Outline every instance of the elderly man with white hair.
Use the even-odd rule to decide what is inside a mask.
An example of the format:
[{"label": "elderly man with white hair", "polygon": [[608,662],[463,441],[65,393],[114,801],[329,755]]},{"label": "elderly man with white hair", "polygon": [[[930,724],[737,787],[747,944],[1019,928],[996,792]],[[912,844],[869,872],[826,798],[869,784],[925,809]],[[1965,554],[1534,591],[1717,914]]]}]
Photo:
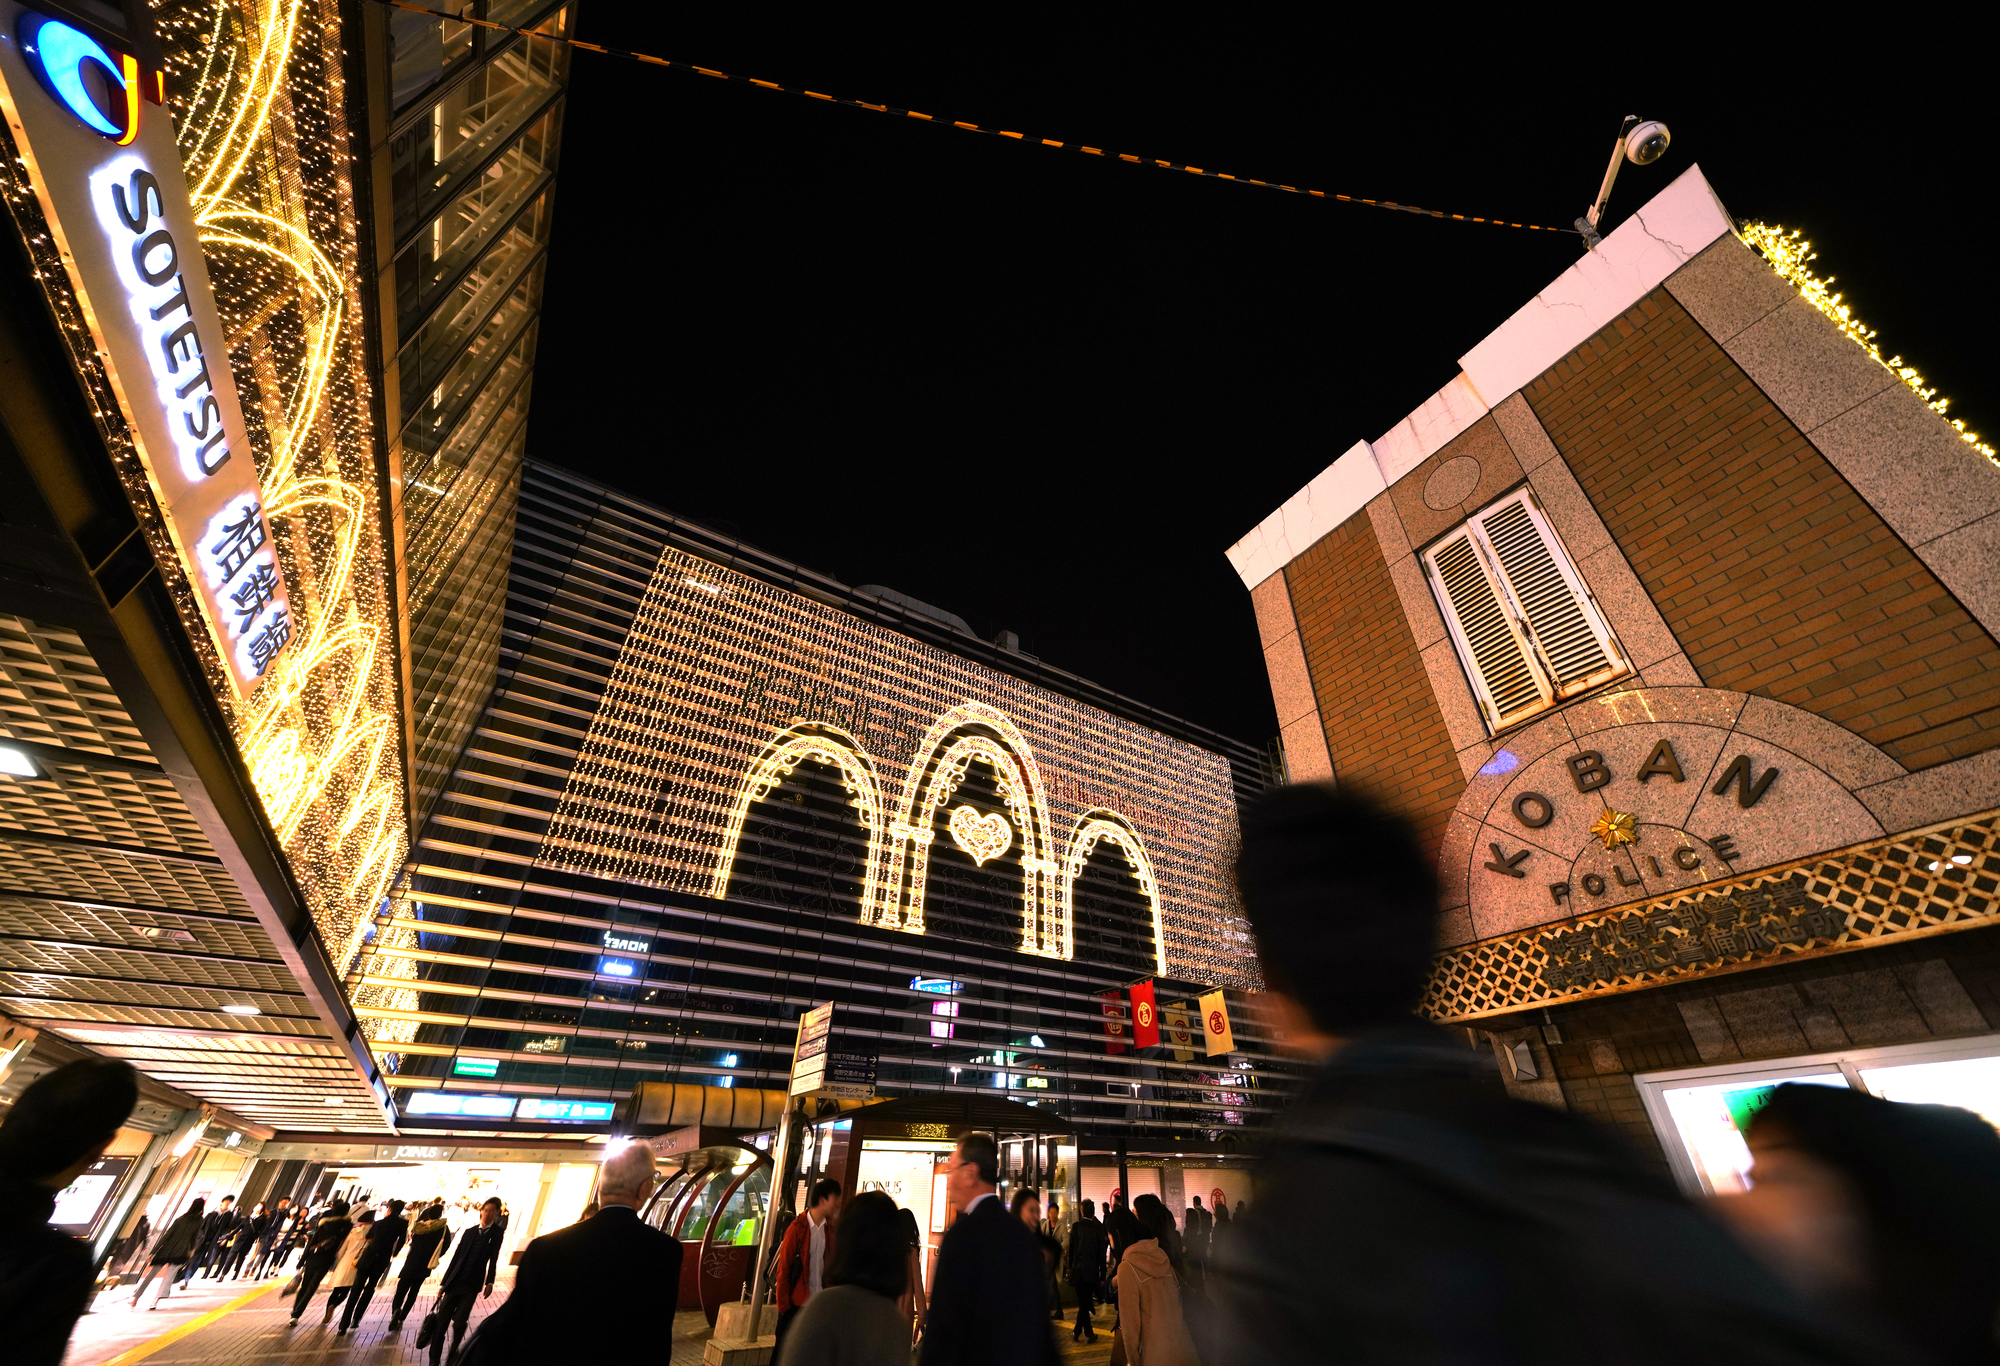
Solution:
[{"label": "elderly man with white hair", "polygon": [[507,1358],[516,1361],[576,1361],[637,1362],[669,1355],[673,1315],[636,1312],[643,1306],[677,1302],[683,1249],[678,1241],[640,1221],[638,1211],[655,1185],[654,1157],[645,1143],[633,1142],[610,1156],[600,1170],[595,1216],[532,1241],[522,1254],[504,1322]]}]

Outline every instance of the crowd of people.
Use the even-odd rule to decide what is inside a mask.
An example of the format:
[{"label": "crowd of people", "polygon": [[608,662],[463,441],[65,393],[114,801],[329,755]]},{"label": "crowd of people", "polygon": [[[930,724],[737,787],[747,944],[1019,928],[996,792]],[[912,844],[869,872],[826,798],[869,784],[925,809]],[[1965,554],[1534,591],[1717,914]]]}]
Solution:
[{"label": "crowd of people", "polygon": [[[1753,1160],[1748,1193],[1700,1203],[1684,1196],[1610,1131],[1568,1112],[1508,1097],[1486,1055],[1414,1013],[1437,939],[1433,864],[1412,827],[1354,794],[1299,784],[1245,808],[1236,881],[1262,957],[1268,1012],[1312,1071],[1260,1156],[1255,1208],[1189,1205],[1178,1218],[1153,1194],[1061,1217],[1030,1188],[999,1197],[999,1145],[981,1132],[960,1139],[944,1182],[953,1210],[927,1287],[917,1220],[884,1193],[817,1183],[776,1251],[777,1366],[925,1366],[1042,1366],[1057,1359],[1066,1298],[1075,1303],[1069,1336],[1086,1344],[1109,1330],[1119,1366],[1260,1366],[1327,1359],[1392,1366],[1428,1363],[1805,1366],[1995,1366],[2000,1274],[2000,1133],[1970,1110],[1890,1102],[1842,1087],[1779,1086],[1743,1127]],[[637,1217],[657,1179],[651,1150],[633,1142],[602,1164],[594,1213],[524,1249],[512,1293],[467,1336],[473,1305],[492,1293],[505,1210],[493,1199],[455,1237],[440,1205],[326,1203],[321,1209],[198,1202],[121,1253],[142,1268],[131,1304],[195,1277],[278,1276],[298,1256],[290,1320],[298,1324],[325,1288],[320,1321],[348,1333],[395,1270],[389,1326],[399,1332],[434,1274],[439,1290],[417,1339],[438,1366],[448,1337],[456,1366],[489,1366],[564,1358],[641,1362],[662,1357],[660,1290],[679,1285],[682,1244]],[[56,1366],[97,1274],[86,1245],[47,1226],[56,1195],[104,1150],[137,1098],[129,1065],[90,1058],[55,1070],[25,1089],[0,1125],[0,1319],[11,1361]]]}]

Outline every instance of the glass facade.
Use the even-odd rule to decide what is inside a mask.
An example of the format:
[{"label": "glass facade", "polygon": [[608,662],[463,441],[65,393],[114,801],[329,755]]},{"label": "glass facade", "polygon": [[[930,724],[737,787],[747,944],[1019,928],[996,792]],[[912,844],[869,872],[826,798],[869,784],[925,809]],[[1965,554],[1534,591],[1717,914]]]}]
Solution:
[{"label": "glass facade", "polygon": [[433,15],[387,11],[391,116],[386,172],[389,194],[383,316],[390,440],[402,470],[400,508],[408,617],[413,807],[419,818],[432,806],[494,680],[530,390],[568,70],[568,7],[485,0],[473,16],[533,30],[529,36],[509,35]]},{"label": "glass facade", "polygon": [[[1068,887],[1075,946],[1069,958],[1022,948],[1022,878],[1054,869],[1012,851],[981,859],[945,834],[929,841],[929,925],[915,934],[861,914],[874,854],[843,770],[808,754],[746,799],[733,866],[710,893],[579,871],[580,856],[551,825],[578,825],[579,760],[614,711],[606,699],[624,677],[666,564],[678,583],[689,560],[803,597],[806,573],[560,471],[529,464],[523,478],[496,685],[425,829],[362,969],[374,1003],[360,1010],[379,1054],[393,1055],[395,1091],[521,1097],[617,1098],[641,1080],[768,1088],[783,1086],[801,1011],[834,1000],[836,1049],[876,1053],[882,1093],[979,1092],[1050,1106],[1088,1132],[1209,1138],[1259,1124],[1282,1105],[1292,1081],[1242,994],[1230,992],[1236,1053],[1207,1058],[1196,1020],[1188,1048],[1135,1055],[1110,1033],[1105,996],[1154,975],[1161,924],[1174,943],[1235,922],[1225,896],[1183,895],[1163,922],[1148,900],[1163,888],[1208,887],[1207,868],[1173,872],[1167,833],[1149,839],[1157,883],[1113,841],[1079,842]],[[1220,776],[1217,825],[1233,830],[1235,794],[1261,786],[1255,750],[1221,753],[1149,728],[1156,718],[1114,716],[1045,691],[1050,707],[1096,718],[1103,733],[1134,732],[1168,752],[1196,753]],[[992,767],[974,762],[955,787],[960,806],[1004,807]],[[1146,801],[1173,802],[1178,783],[1119,770],[1139,830]],[[1165,1023],[1215,983],[1166,977],[1157,986]],[[812,578],[813,591],[844,618],[869,609]],[[1081,779],[1056,766],[1045,773],[1052,793]],[[599,777],[586,785],[617,803],[616,784]],[[966,638],[990,669],[999,652]]]}]

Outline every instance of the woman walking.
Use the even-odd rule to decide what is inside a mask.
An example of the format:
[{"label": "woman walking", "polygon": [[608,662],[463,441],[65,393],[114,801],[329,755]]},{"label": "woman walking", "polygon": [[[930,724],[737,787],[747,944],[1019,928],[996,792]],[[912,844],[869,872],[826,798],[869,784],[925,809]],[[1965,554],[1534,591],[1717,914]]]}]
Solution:
[{"label": "woman walking", "polygon": [[135,1288],[130,1305],[136,1308],[146,1286],[156,1278],[164,1277],[152,1309],[156,1309],[168,1296],[171,1285],[192,1257],[200,1235],[205,1209],[205,1199],[197,1196],[184,1212],[155,1243],[148,1269]]},{"label": "woman walking", "polygon": [[358,1274],[358,1264],[377,1217],[373,1208],[359,1212],[339,1252],[331,1274],[327,1281],[330,1291],[322,1318],[323,1325],[330,1320],[335,1310],[353,1293]]},{"label": "woman walking", "polygon": [[300,1279],[289,1321],[293,1325],[298,1323],[313,1295],[328,1272],[333,1269],[354,1229],[354,1224],[347,1218],[348,1206],[345,1201],[336,1199],[329,1204],[325,1213],[312,1228],[301,1263]]},{"label": "woman walking", "polygon": [[1200,1366],[1183,1317],[1176,1259],[1179,1247],[1172,1215],[1156,1196],[1145,1194],[1135,1202],[1134,1214],[1149,1236],[1130,1245],[1121,1259],[1116,1279],[1119,1315],[1118,1330],[1129,1366]]}]

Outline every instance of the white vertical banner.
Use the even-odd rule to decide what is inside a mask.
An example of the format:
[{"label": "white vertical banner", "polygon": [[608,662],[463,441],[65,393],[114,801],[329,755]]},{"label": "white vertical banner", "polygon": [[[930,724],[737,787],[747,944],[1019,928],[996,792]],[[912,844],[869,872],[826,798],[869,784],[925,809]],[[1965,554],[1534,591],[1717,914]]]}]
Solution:
[{"label": "white vertical banner", "polygon": [[126,419],[151,488],[239,697],[249,697],[295,632],[228,357],[228,346],[205,267],[200,234],[157,72],[143,71],[131,55],[112,51],[72,25],[7,0],[0,0],[0,104]]}]

